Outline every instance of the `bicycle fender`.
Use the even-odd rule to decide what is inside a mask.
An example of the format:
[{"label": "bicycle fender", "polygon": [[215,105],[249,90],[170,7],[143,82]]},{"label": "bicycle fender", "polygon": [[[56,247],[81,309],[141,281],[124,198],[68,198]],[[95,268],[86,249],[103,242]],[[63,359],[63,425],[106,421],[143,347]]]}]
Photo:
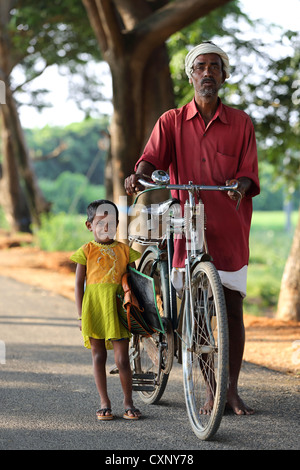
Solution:
[{"label": "bicycle fender", "polygon": [[213,259],[208,253],[202,253],[198,255],[193,259],[193,260],[191,264],[192,271],[196,264],[198,264],[200,262],[211,261],[212,263]]}]

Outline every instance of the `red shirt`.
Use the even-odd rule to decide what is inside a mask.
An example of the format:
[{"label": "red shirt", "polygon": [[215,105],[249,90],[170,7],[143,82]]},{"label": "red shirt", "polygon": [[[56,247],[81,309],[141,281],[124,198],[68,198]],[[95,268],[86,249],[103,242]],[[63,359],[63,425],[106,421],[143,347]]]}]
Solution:
[{"label": "red shirt", "polygon": [[[205,205],[206,219],[206,234],[209,251],[212,256],[217,269],[227,271],[237,271],[249,262],[249,235],[252,213],[252,197],[260,193],[258,174],[257,152],[254,128],[249,116],[241,110],[234,109],[225,105],[220,102],[214,117],[206,128],[204,122],[193,100],[182,108],[169,110],[160,117],[155,126],[143,153],[136,166],[143,160],[151,163],[158,169],[169,170],[170,182],[181,184],[191,181],[195,184],[212,185],[224,185],[226,180],[242,177],[249,177],[253,183],[250,191],[240,204],[239,211],[236,211],[236,202],[231,200],[226,193],[222,193],[218,191],[201,191],[201,198]],[[175,240],[175,251],[173,261],[173,267],[184,267],[185,251],[185,239]],[[187,192],[183,191],[172,191],[172,197],[179,197],[182,204],[187,198]]]}]

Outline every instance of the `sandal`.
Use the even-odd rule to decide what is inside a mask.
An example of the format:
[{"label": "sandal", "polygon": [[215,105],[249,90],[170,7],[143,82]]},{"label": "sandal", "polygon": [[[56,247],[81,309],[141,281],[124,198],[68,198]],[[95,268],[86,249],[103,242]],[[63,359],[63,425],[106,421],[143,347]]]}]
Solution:
[{"label": "sandal", "polygon": [[139,420],[141,416],[129,415],[128,412],[134,413],[136,412],[140,413],[140,412],[137,408],[133,407],[134,408],[129,408],[125,409],[125,413],[123,414],[123,418],[129,420]]},{"label": "sandal", "polygon": [[[104,408],[97,410],[96,415],[98,420],[109,421],[107,420],[111,420],[115,417],[111,414],[111,408]],[[109,414],[108,415],[105,413],[109,412]],[[101,413],[103,414],[100,414]]]}]

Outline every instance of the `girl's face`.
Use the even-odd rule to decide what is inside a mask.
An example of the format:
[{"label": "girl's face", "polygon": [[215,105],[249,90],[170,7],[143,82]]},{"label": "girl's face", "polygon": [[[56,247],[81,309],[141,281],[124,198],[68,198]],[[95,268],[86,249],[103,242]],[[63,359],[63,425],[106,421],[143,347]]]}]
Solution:
[{"label": "girl's face", "polygon": [[117,229],[117,225],[116,215],[114,209],[103,215],[98,215],[96,214],[92,222],[86,222],[86,225],[89,231],[93,232],[95,241],[99,243],[111,243],[115,236]]}]

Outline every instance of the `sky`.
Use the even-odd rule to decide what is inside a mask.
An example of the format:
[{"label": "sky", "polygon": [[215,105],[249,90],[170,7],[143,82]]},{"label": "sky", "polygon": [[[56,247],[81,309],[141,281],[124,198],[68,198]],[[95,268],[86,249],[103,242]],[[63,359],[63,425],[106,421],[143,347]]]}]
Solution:
[{"label": "sky", "polygon": [[[43,74],[32,83],[32,88],[46,88],[51,91],[47,95],[47,102],[51,103],[53,107],[44,109],[41,114],[31,106],[22,106],[20,109],[20,115],[21,123],[24,128],[41,128],[47,125],[54,126],[65,126],[74,122],[79,122],[83,120],[84,116],[83,112],[78,109],[74,101],[68,99],[68,79],[59,75],[56,67],[52,66],[45,70]],[[300,6],[300,0],[240,0],[241,8],[253,20],[260,19],[267,23],[274,23],[286,29],[299,30]],[[111,98],[111,80],[108,66],[106,63],[98,64],[99,75],[105,84],[104,91],[107,96]],[[103,114],[109,114],[113,111],[110,103],[99,103],[99,110]]]}]

